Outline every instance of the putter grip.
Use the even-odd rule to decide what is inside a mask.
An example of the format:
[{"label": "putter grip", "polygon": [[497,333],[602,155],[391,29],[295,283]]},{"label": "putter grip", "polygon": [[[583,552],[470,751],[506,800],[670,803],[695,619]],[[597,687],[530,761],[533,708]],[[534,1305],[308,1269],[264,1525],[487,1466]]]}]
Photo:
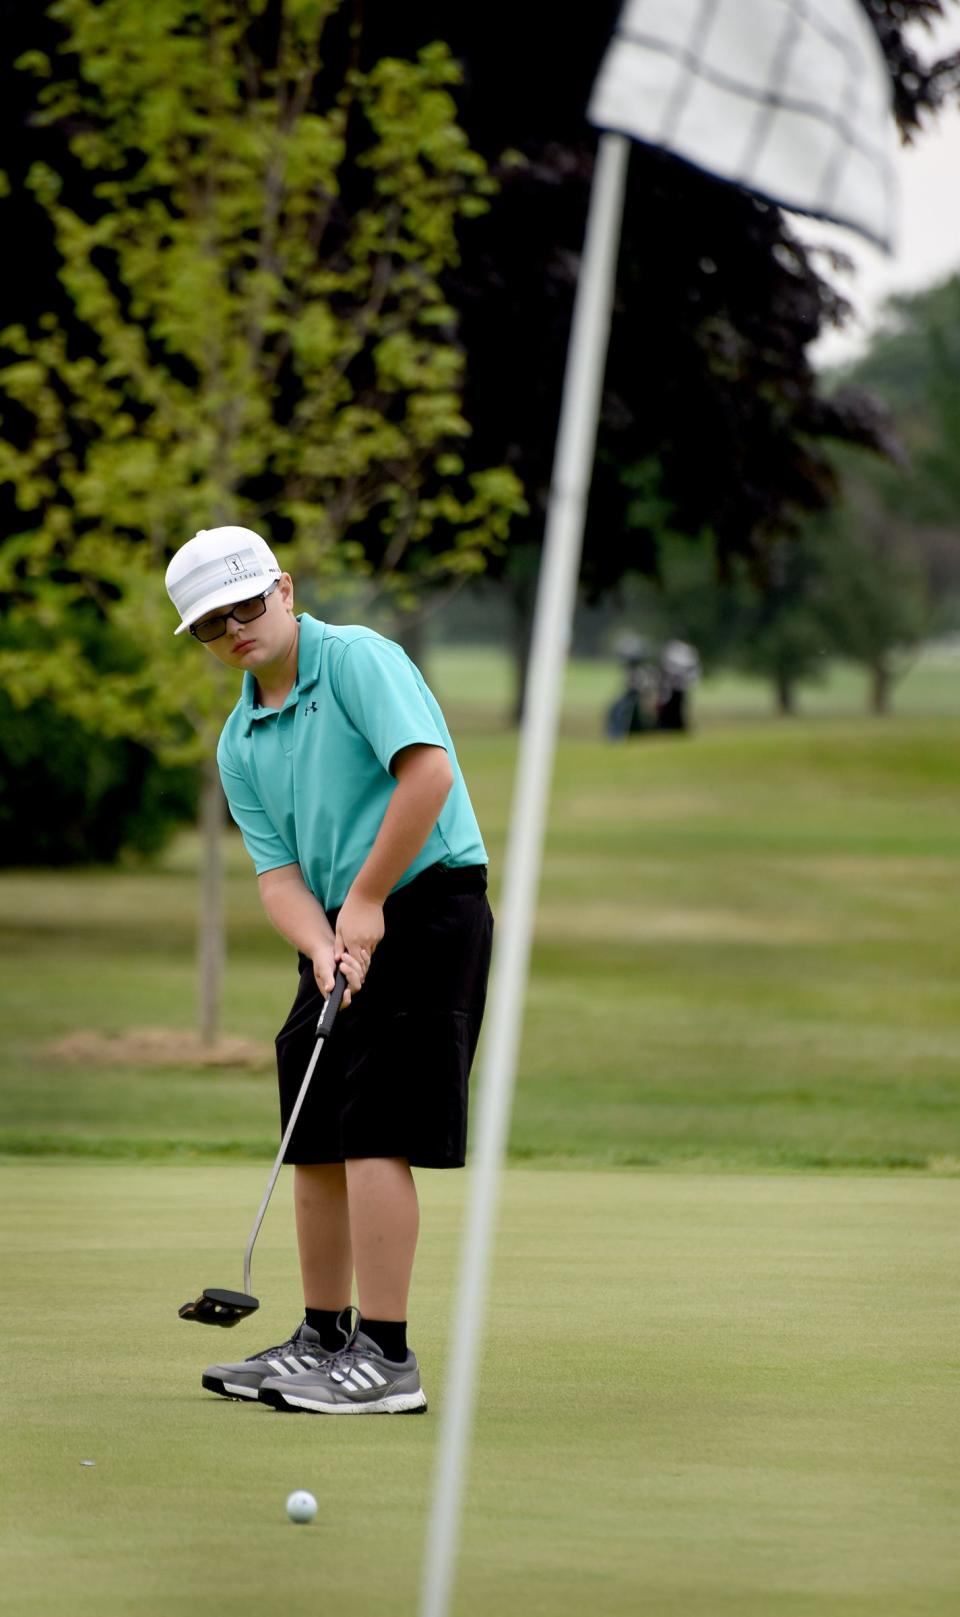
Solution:
[{"label": "putter grip", "polygon": [[318,1038],[326,1038],[330,1033],[347,985],[346,979],[339,968],[336,973],[334,987],[326,1001],[317,1025],[316,1033]]}]

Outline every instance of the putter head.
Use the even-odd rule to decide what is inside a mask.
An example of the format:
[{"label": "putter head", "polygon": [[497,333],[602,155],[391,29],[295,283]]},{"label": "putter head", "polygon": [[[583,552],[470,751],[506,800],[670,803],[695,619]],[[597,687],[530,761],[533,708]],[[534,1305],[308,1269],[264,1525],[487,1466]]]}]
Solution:
[{"label": "putter head", "polygon": [[178,1311],[180,1318],[204,1324],[230,1328],[259,1308],[259,1300],[250,1295],[233,1291],[207,1288],[195,1301],[185,1303]]}]

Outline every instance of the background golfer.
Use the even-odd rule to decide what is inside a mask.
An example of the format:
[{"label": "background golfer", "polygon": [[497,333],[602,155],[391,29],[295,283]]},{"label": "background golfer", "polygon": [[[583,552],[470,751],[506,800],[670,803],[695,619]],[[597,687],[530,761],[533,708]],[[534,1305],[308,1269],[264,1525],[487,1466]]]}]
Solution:
[{"label": "background golfer", "polygon": [[[335,627],[294,611],[293,583],[260,535],[233,525],[199,533],[176,553],[167,571],[167,590],[187,629],[220,661],[244,674],[241,695],[222,732],[217,756],[225,793],[257,873],[262,901],[272,924],[299,950],[300,988],[276,1043],[282,1127],[288,1118],[313,1047],[317,1017],[339,964],[349,988],[289,1145],[306,1318],[289,1339],[240,1363],[208,1367],[202,1385],[221,1394],[323,1413],[425,1410],[418,1363],[406,1340],[407,1300],[420,1220],[411,1166],[459,1167],[465,1159],[468,1078],[482,1015],[493,932],[486,892],[486,852],[439,704],[401,648],[365,627]],[[343,1312],[351,1307],[355,1274],[359,1314]]]}]

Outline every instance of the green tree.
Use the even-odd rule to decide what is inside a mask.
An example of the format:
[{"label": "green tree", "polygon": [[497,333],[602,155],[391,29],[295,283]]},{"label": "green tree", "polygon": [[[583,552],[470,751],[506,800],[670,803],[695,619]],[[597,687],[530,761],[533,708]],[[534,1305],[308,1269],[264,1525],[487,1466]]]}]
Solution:
[{"label": "green tree", "polygon": [[[615,301],[582,572],[587,590],[599,595],[632,571],[656,571],[654,538],[626,522],[630,471],[639,459],[656,458],[680,533],[708,533],[723,560],[743,554],[761,563],[768,547],[837,497],[833,442],[867,443],[882,453],[888,440],[881,414],[861,389],[835,390],[827,400],[808,356],[809,345],[827,323],[843,321],[850,308],[830,283],[828,257],[806,250],[783,214],[657,150],[637,146],[631,151]],[[522,610],[525,580],[512,570],[516,541],[539,548],[555,443],[558,406],[596,142],[583,114],[621,0],[570,8],[562,28],[544,28],[540,9],[497,0],[451,6],[435,0],[408,0],[404,5],[368,7],[378,37],[390,50],[440,31],[468,68],[461,116],[473,142],[494,166],[501,188],[492,209],[465,229],[463,262],[450,277],[470,351],[469,413],[491,459],[507,459],[523,476],[532,512],[514,528],[507,557],[493,558],[490,571],[506,571],[514,601]],[[958,93],[957,59],[934,55],[923,29],[953,9],[954,0],[862,0],[889,64],[896,119],[905,140],[921,135]]]},{"label": "green tree", "polygon": [[[796,711],[799,686],[822,679],[832,658],[864,665],[870,675],[870,705],[873,712],[887,712],[893,684],[931,623],[931,601],[909,534],[890,514],[887,501],[858,484],[857,497],[779,540],[761,573],[736,559],[719,575],[713,538],[707,531],[693,539],[676,530],[674,510],[663,495],[659,467],[650,460],[632,470],[630,520],[656,541],[657,571],[654,579],[633,578],[629,591],[639,624],[656,639],[679,637],[695,645],[706,668],[737,667],[770,681],[778,710],[788,716]],[[846,479],[857,465],[849,455],[841,466]],[[880,468],[887,481],[897,475],[893,467]]]},{"label": "green tree", "polygon": [[894,467],[874,467],[861,459],[844,461],[847,472],[863,467],[863,473],[904,518],[922,523],[960,523],[960,275],[955,275],[918,293],[898,295],[887,301],[884,320],[865,355],[833,376],[834,385],[855,386],[877,394],[891,410],[902,450]]},{"label": "green tree", "polygon": [[[49,700],[106,735],[134,737],[172,760],[204,759],[203,1032],[213,1038],[219,953],[218,832],[223,810],[211,752],[227,697],[218,666],[200,653],[187,671],[161,584],[165,559],[198,528],[234,520],[268,532],[287,566],[317,592],[348,571],[404,598],[422,581],[471,576],[504,540],[522,491],[510,471],[467,464],[469,428],[462,411],[463,357],[440,275],[457,259],[457,223],[487,206],[492,183],[455,121],[456,67],[443,44],[357,68],[337,0],[160,0],[143,9],[123,0],[57,0],[48,10],[63,32],[57,54],[28,51],[18,65],[41,83],[38,118],[61,136],[59,162],[34,162],[26,183],[52,225],[67,305],[0,333],[7,360],[0,373],[0,481],[12,487],[21,522],[0,553],[0,588],[21,645],[0,652],[0,672],[15,702]],[[103,674],[85,655],[79,621],[107,622],[138,652],[132,667]]]},{"label": "green tree", "polygon": [[817,590],[817,612],[833,654],[866,668],[869,676],[869,706],[877,716],[889,712],[893,686],[906,670],[930,623],[930,614],[920,566],[903,543],[903,535],[881,506],[860,504],[858,508],[838,507],[822,525],[814,541],[819,554],[820,572]]},{"label": "green tree", "polygon": [[833,372],[833,386],[849,384],[869,389],[881,397],[906,429],[929,409],[932,381],[945,370],[956,375],[960,367],[960,275],[955,274],[921,291],[890,296],[884,307],[882,320],[864,355]]},{"label": "green tree", "polygon": [[706,528],[694,537],[683,532],[677,512],[663,491],[663,471],[657,461],[649,458],[625,474],[632,495],[627,510],[628,527],[647,537],[653,548],[655,573],[645,586],[635,578],[634,590],[645,630],[660,639],[679,637],[696,647],[706,670],[736,666],[772,682],[779,711],[788,715],[795,711],[797,685],[822,676],[824,665],[824,633],[813,600],[813,581],[818,572],[814,559],[797,535],[784,536],[768,550],[763,569],[751,568],[742,558],[731,557],[720,567],[714,535]]},{"label": "green tree", "polygon": [[845,452],[838,455],[848,516],[883,567],[890,565],[913,578],[904,588],[904,609],[922,615],[925,633],[955,632],[960,625],[960,276],[955,275],[923,291],[890,299],[883,325],[864,356],[841,374],[843,382],[876,393],[890,409],[901,449],[895,458],[887,462]]}]

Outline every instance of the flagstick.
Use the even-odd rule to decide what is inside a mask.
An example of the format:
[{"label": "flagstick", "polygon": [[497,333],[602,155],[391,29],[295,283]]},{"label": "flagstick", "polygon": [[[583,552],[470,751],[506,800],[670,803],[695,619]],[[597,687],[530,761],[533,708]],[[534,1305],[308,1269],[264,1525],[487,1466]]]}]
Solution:
[{"label": "flagstick", "polygon": [[447,1617],[452,1591],[498,1190],[510,1118],[564,670],[570,635],[609,332],[629,144],[624,136],[604,134],[600,140],[574,312],[535,613],[529,675],[497,927],[488,1028],[484,1040],[476,1140],[435,1479],[435,1491],[423,1569],[420,1617]]}]

